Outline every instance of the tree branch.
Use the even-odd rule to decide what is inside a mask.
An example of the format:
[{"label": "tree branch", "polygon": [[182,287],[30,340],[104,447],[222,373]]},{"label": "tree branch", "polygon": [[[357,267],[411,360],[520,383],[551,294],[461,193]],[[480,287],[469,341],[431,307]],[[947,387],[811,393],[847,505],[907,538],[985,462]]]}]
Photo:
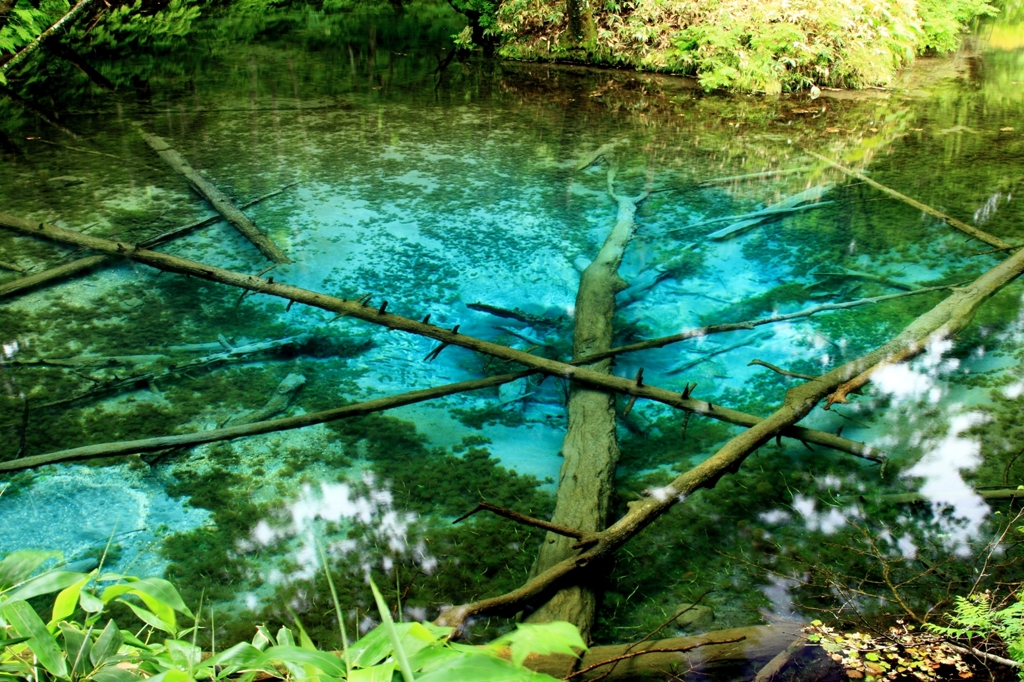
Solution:
[{"label": "tree branch", "polygon": [[[27,234],[127,258],[164,271],[180,273],[301,303],[388,328],[418,335],[446,344],[465,348],[532,368],[546,374],[605,390],[655,401],[683,410],[741,426],[751,427],[764,421],[758,417],[645,384],[639,385],[632,379],[602,373],[592,369],[541,357],[464,334],[390,313],[379,313],[378,309],[357,301],[350,301],[257,277],[138,247],[132,244],[104,239],[43,223],[35,223],[0,212],[0,225]],[[885,462],[885,456],[867,445],[812,429],[789,425],[781,431],[784,436],[834,449],[877,462]],[[574,362],[592,364],[604,354],[599,353]]]}]

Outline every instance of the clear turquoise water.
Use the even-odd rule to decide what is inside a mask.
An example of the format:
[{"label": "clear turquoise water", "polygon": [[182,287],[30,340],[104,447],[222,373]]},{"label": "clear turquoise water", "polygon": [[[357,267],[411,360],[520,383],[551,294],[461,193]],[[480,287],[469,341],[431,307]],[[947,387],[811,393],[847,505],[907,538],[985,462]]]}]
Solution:
[{"label": "clear turquoise water", "polygon": [[[919,63],[897,91],[782,98],[704,95],[671,78],[577,68],[444,59],[453,18],[431,8],[402,16],[326,17],[312,12],[214,25],[179,56],[95,65],[119,86],[112,95],[56,64],[50,77],[68,85],[45,98],[33,83],[24,90],[64,131],[8,99],[2,101],[1,211],[123,240],[140,240],[210,214],[209,208],[142,142],[132,123],[162,136],[238,202],[297,183],[246,211],[296,262],[274,269],[275,280],[350,298],[369,293],[397,313],[459,327],[466,334],[568,358],[578,276],[615,221],[615,206],[605,191],[607,169],[615,162],[617,191],[660,190],[643,204],[621,275],[635,286],[620,300],[617,341],[628,342],[694,327],[971,279],[1003,258],[988,247],[805,156],[805,148],[845,161],[886,185],[1014,243],[1023,243],[1024,50],[982,36],[958,57]],[[535,515],[550,515],[565,426],[565,385],[534,380],[358,419],[195,448],[149,464],[137,457],[55,465],[2,478],[0,554],[26,546],[59,549],[73,562],[95,554],[113,536],[118,570],[166,575],[195,600],[203,588],[225,612],[223,638],[242,637],[253,620],[283,618],[290,603],[315,635],[331,628],[311,538],[326,537],[356,622],[366,617],[365,568],[405,590],[408,617],[434,617],[441,605],[499,593],[524,580],[540,536],[491,518],[448,524],[482,497]],[[805,424],[871,444],[891,457],[886,468],[799,442],[765,447],[714,489],[698,493],[626,547],[607,575],[596,638],[616,642],[640,636],[704,592],[717,629],[840,606],[847,612],[899,612],[881,569],[900,575],[902,597],[918,615],[971,586],[976,564],[1018,507],[977,493],[1023,484],[1020,284],[995,296],[957,340],[889,373],[847,407],[811,413]],[[123,263],[0,302],[1,459],[95,443],[208,429],[261,407],[289,373],[306,378],[286,413],[297,414],[506,370],[456,347],[425,364],[432,342],[282,302]],[[613,372],[676,390],[696,381],[695,396],[762,416],[771,412],[793,381],[748,363],[756,358],[800,373],[814,374],[873,349],[942,298],[935,292],[622,356]],[[713,453],[737,428],[695,417],[688,422],[665,406],[640,402],[620,425],[621,459],[612,511]],[[162,247],[168,252],[250,274],[266,267],[258,251],[222,222]],[[822,184],[826,203],[718,242],[708,236],[733,221],[697,226],[708,219],[743,214]],[[175,375],[167,365],[212,354],[219,338],[234,346],[302,334],[313,340],[286,351]],[[0,259],[36,272],[80,253],[2,233]],[[145,371],[162,373],[152,384],[49,408],[42,405]],[[31,364],[29,360],[162,355],[115,366]],[[1012,543],[990,563],[988,581],[1020,580]],[[524,311],[540,319],[520,322],[467,307],[476,303]],[[578,159],[611,140],[618,144],[601,162],[577,171]],[[698,186],[708,179],[796,168],[796,173]],[[883,496],[919,491],[925,503],[910,506]],[[502,626],[481,622],[480,635]]]}]

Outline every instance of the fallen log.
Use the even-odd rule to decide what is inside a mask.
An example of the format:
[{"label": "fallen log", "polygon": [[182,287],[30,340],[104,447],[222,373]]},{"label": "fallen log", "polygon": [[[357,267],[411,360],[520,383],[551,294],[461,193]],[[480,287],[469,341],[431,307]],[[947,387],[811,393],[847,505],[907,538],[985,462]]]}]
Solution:
[{"label": "fallen log", "polygon": [[883,185],[861,173],[840,164],[824,156],[809,150],[807,153],[848,176],[864,182],[870,186],[935,218],[968,235],[999,249],[1008,249],[1013,247],[1001,239],[952,217]]},{"label": "fallen log", "polygon": [[25,268],[15,264],[2,261],[0,261],[0,269],[23,273],[26,272]]},{"label": "fallen log", "polygon": [[0,77],[4,77],[19,65],[25,61],[58,32],[71,27],[91,5],[94,0],[81,0],[56,22],[18,52],[0,67]]},{"label": "fallen log", "polygon": [[33,406],[34,409],[46,409],[104,395],[136,389],[145,386],[152,386],[153,383],[169,376],[217,364],[245,361],[249,356],[259,353],[309,341],[310,335],[300,335],[294,337],[236,347],[207,356],[197,358],[181,364],[173,364],[163,370],[155,370],[134,375],[128,377],[99,382],[85,391],[72,396]]},{"label": "fallen log", "polygon": [[[529,367],[549,375],[607,390],[659,402],[679,409],[742,426],[751,426],[760,422],[761,418],[649,385],[542,357],[459,333],[456,327],[450,330],[380,310],[359,301],[351,301],[268,280],[257,276],[240,273],[120,242],[116,242],[43,223],[36,223],[0,213],[0,225],[23,233],[124,257],[169,272],[176,272],[298,302],[381,326],[436,340],[444,344],[461,347]],[[884,455],[863,444],[820,431],[794,426],[782,432],[784,436],[838,450],[875,461],[884,461]],[[600,357],[615,355],[617,350],[586,357],[585,362],[594,362]],[[663,339],[659,343],[664,346],[673,341]]]},{"label": "fallen log", "polygon": [[[748,670],[770,660],[802,634],[802,624],[784,622],[778,624],[741,627],[711,632],[699,635],[646,641],[634,644],[596,645],[590,648],[578,659],[563,654],[551,655],[531,655],[523,662],[526,668],[558,678],[578,680],[665,680],[666,671],[676,669],[681,673],[691,669],[700,673]],[[586,674],[568,678],[575,671],[580,671],[591,668]],[[509,657],[511,652],[499,650],[499,655]],[[640,652],[640,655],[625,659],[620,657]]]},{"label": "fallen log", "polygon": [[[84,257],[59,266],[0,285],[0,298],[4,297],[91,270],[112,261],[110,256],[95,255]],[[199,229],[216,224],[225,218],[218,214],[174,229],[138,243],[140,247],[151,248],[186,235]],[[297,183],[292,183],[278,189],[260,196],[242,205],[242,209],[252,206],[268,198],[275,196]]]},{"label": "fallen log", "polygon": [[297,393],[306,383],[306,377],[300,374],[290,373],[281,382],[262,408],[228,419],[223,426],[248,424],[260,421],[265,421],[285,411],[291,404]]},{"label": "fallen log", "polygon": [[550,318],[525,312],[518,308],[508,309],[483,303],[477,302],[465,304],[467,308],[479,312],[484,312],[499,317],[516,320],[526,324],[535,325],[541,324],[548,325],[556,324],[560,318]]},{"label": "fallen log", "polygon": [[175,150],[163,139],[153,134],[142,132],[142,136],[150,147],[179,174],[186,178],[195,191],[208,201],[225,219],[252,243],[270,260],[277,263],[288,263],[292,262],[282,250],[239,209],[232,202],[221,190],[203,177]]},{"label": "fallen log", "polygon": [[0,472],[16,471],[59,462],[150,453],[177,448],[193,447],[204,444],[305,427],[346,418],[356,417],[459,393],[496,386],[533,374],[531,370],[457,383],[354,404],[332,409],[290,417],[183,434],[91,445],[0,462]]},{"label": "fallen log", "polygon": [[575,546],[579,551],[543,573],[533,577],[518,588],[502,595],[451,608],[437,619],[436,623],[461,629],[472,618],[485,614],[511,614],[578,580],[581,572],[610,559],[615,552],[663,514],[702,488],[714,486],[723,476],[738,469],[751,454],[787,428],[792,427],[852,376],[856,376],[890,356],[897,350],[926,339],[953,335],[967,326],[980,305],[1024,272],[1024,251],[1019,251],[965,287],[956,289],[950,296],[916,319],[893,339],[863,356],[840,366],[812,380],[788,390],[782,406],[771,415],[730,440],[713,455],[663,487],[650,491],[649,495],[631,503],[626,514],[607,529],[585,536]]},{"label": "fallen log", "polygon": [[[615,395],[607,391],[574,384],[570,391],[568,402],[568,425],[561,452],[563,456],[552,523],[591,532],[605,527],[619,454],[616,432]],[[617,272],[636,229],[635,217],[638,205],[648,196],[648,191],[632,197],[616,195],[613,188],[614,170],[609,170],[607,182],[609,196],[618,204],[616,221],[595,258],[582,273],[575,304],[573,347],[573,356],[592,372],[610,374],[611,358],[590,362],[589,355],[611,349],[616,305],[615,295],[628,287]],[[587,641],[596,613],[596,594],[584,585],[571,585],[553,595],[526,619],[532,622],[567,621],[573,623]],[[572,548],[574,540],[549,532],[543,541],[530,575],[538,575],[576,552]]]}]

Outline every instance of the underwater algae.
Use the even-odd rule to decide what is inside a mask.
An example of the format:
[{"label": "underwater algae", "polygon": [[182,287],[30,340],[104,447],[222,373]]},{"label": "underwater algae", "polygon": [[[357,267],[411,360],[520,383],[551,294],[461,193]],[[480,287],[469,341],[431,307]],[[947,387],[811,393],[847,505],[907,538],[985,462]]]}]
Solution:
[{"label": "underwater algae", "polygon": [[[570,161],[612,138],[626,138],[617,159],[629,193],[653,176],[658,190],[637,212],[637,236],[621,267],[627,284],[654,270],[665,275],[616,312],[616,344],[676,333],[682,329],[901,291],[876,280],[814,276],[822,270],[863,272],[915,287],[971,280],[1005,257],[961,240],[908,207],[883,200],[861,185],[840,185],[825,198],[836,203],[765,225],[734,242],[708,243],[705,233],[670,235],[668,231],[718,216],[741,214],[830,179],[822,171],[698,188],[699,179],[806,164],[793,144],[835,138],[834,157],[863,148],[873,178],[965,220],[988,204],[987,189],[1004,192],[985,227],[1008,241],[1019,238],[1018,202],[1005,200],[1016,164],[988,156],[993,118],[1020,115],[1013,108],[987,114],[976,104],[958,113],[926,103],[865,105],[829,101],[820,115],[792,113],[805,102],[687,98],[624,74],[577,75],[561,70],[540,78],[526,64],[485,71],[458,62],[431,100],[432,80],[401,94],[402,58],[389,76],[386,55],[372,67],[356,43],[358,79],[350,77],[347,49],[323,55],[320,75],[284,68],[285,46],[252,51],[253,75],[243,50],[232,48],[231,87],[212,87],[217,71],[203,65],[194,93],[170,76],[153,77],[154,128],[239,200],[298,179],[301,184],[252,214],[299,261],[268,276],[350,300],[372,293],[372,309],[406,315],[523,351],[542,340],[541,357],[568,358],[580,258],[592,258],[615,216],[605,190],[606,164],[575,173]],[[298,535],[257,542],[260,520],[275,528],[322,486],[348,485],[362,497],[388,490],[396,514],[417,514],[409,545],[421,539],[438,564],[429,574],[404,554],[385,569],[386,542],[360,556],[331,552],[330,561],[353,630],[371,610],[363,581],[368,560],[376,582],[402,597],[406,618],[432,618],[441,606],[498,596],[525,582],[542,533],[481,514],[452,527],[449,522],[483,499],[547,520],[560,459],[556,443],[565,427],[565,386],[536,376],[516,395],[496,391],[444,399],[435,418],[410,410],[199,448],[157,462],[66,464],[39,473],[130,466],[198,518],[166,531],[146,555],[158,555],[191,604],[205,591],[217,605],[218,643],[251,638],[252,622],[292,623],[291,608],[316,642],[334,642],[327,586]],[[878,446],[890,457],[886,469],[820,447],[789,440],[763,445],[735,472],[693,495],[623,547],[598,577],[597,641],[627,641],[647,634],[686,602],[711,607],[710,629],[762,622],[762,613],[811,617],[844,606],[870,617],[902,609],[884,585],[884,570],[899,569],[905,602],[920,616],[971,581],[948,524],[958,507],[889,504],[881,497],[917,489],[919,479],[903,475],[947,434],[956,402],[986,411],[993,421],[973,425],[969,436],[981,444],[981,465],[961,474],[972,486],[1001,486],[1008,463],[1011,487],[1022,465],[1016,460],[1012,356],[1021,289],[1015,284],[991,299],[942,357],[962,362],[955,372],[910,365],[945,390],[940,406],[906,403],[872,386],[850,405],[811,414],[806,425]],[[322,345],[194,372],[31,417],[25,452],[207,428],[261,405],[287,373],[308,377],[290,413],[308,412],[419,387],[519,369],[452,346],[425,364],[434,343],[304,306],[219,285],[120,264],[0,310],[4,339],[30,339],[16,358],[157,353],[171,345],[277,339],[308,332]],[[944,298],[935,292],[774,325],[774,334],[717,355],[675,376],[666,371],[746,339],[745,331],[620,357],[613,374],[682,392],[694,381],[693,398],[759,415],[770,414],[798,380],[745,364],[754,358],[816,376],[877,346]],[[639,398],[626,417],[626,398],[616,401],[620,457],[611,504],[613,519],[707,457],[741,429]],[[206,214],[137,138],[88,118],[77,120],[140,163],[137,184],[161,188],[146,209],[73,209],[96,185],[75,185],[65,196],[28,190],[6,209],[78,229],[103,216],[91,234],[134,241]],[[168,252],[253,275],[267,266],[223,225],[168,246]],[[92,382],[62,368],[3,365],[3,379],[37,400],[87,389]],[[27,264],[45,263],[67,249],[3,235],[0,250]],[[21,402],[14,391],[3,397],[3,458],[17,456]],[[319,516],[308,525],[334,544],[370,537],[364,528]],[[502,318],[468,307],[479,302],[509,310],[563,310],[557,325]],[[979,552],[1014,504],[996,501],[970,541]],[[80,174],[74,152],[29,154],[59,174]],[[535,438],[544,450],[537,479],[516,473]],[[5,478],[9,495],[31,495],[33,479],[25,474]],[[983,134],[940,133],[966,115]],[[498,618],[473,624],[470,637],[509,626]],[[937,570],[918,579],[907,548]],[[969,183],[949,166],[979,159]],[[87,282],[98,286],[93,295],[57,298]],[[122,544],[119,567],[135,559],[136,548]],[[862,579],[864,595],[840,591]],[[665,633],[692,632],[692,626],[672,624]],[[85,371],[102,380],[111,369]]]}]

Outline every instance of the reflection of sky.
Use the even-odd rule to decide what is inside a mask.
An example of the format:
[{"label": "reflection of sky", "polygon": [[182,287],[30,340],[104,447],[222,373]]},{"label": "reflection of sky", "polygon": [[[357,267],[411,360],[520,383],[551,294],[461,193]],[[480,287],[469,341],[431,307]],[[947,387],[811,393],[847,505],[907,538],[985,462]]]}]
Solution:
[{"label": "reflection of sky", "polygon": [[[322,522],[340,525],[342,531],[322,540],[326,553],[335,558],[356,557],[359,568],[366,575],[374,566],[390,573],[398,562],[416,563],[424,573],[432,573],[438,561],[428,554],[423,538],[416,539],[418,515],[394,509],[392,492],[384,486],[378,485],[373,475],[367,471],[361,484],[321,482],[317,488],[307,484],[302,487],[297,498],[285,505],[285,515],[275,519],[262,519],[255,526],[250,540],[241,544],[240,549],[247,552],[282,542],[291,542],[291,558],[296,568],[287,574],[277,568],[272,569],[266,579],[273,584],[312,579],[321,568],[317,548],[318,536],[323,534]],[[360,531],[350,538],[348,531],[357,526]],[[256,599],[248,599],[251,607],[256,607]]]}]

